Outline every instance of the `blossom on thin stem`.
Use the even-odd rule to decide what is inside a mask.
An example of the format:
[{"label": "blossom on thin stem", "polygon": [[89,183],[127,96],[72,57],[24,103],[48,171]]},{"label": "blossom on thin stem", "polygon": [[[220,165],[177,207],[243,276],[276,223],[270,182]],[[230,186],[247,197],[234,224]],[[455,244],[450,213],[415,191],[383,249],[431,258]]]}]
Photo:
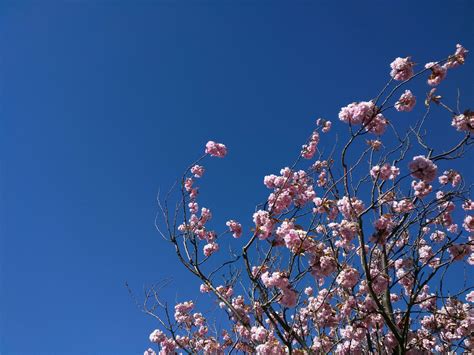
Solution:
[{"label": "blossom on thin stem", "polygon": [[224,157],[227,153],[227,149],[225,145],[220,143],[217,143],[213,141],[208,141],[205,148],[205,153],[215,157],[220,157],[220,158]]},{"label": "blossom on thin stem", "polygon": [[405,92],[401,95],[399,99],[395,104],[395,108],[397,111],[401,111],[410,112],[414,107],[416,103],[416,99],[412,92],[409,90],[405,90]]},{"label": "blossom on thin stem", "polygon": [[398,57],[390,64],[391,70],[390,75],[394,80],[403,81],[410,79],[413,75],[413,67],[415,63],[411,61],[411,57],[406,57],[404,58]]}]

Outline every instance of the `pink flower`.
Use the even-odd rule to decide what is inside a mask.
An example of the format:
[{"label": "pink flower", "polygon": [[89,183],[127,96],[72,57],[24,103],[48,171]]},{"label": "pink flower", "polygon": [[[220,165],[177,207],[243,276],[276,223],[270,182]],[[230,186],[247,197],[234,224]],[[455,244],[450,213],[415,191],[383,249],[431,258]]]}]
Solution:
[{"label": "pink flower", "polygon": [[467,110],[462,114],[458,115],[454,115],[452,121],[451,125],[456,128],[457,131],[462,131],[474,133],[474,112],[472,111]]},{"label": "pink flower", "polygon": [[367,119],[367,120],[363,122],[365,126],[366,130],[377,135],[382,135],[385,131],[385,129],[388,123],[388,120],[381,114],[377,114],[375,117]]},{"label": "pink flower", "polygon": [[468,210],[474,210],[474,201],[473,201],[470,199],[467,200],[463,203],[462,208],[467,211]]},{"label": "pink flower", "polygon": [[354,197],[353,197],[349,200],[348,196],[344,196],[343,198],[337,201],[337,206],[340,212],[343,214],[344,218],[351,220],[352,219],[357,217],[364,209],[364,205],[363,201],[359,200]]},{"label": "pink flower", "polygon": [[145,349],[144,355],[156,355],[156,353],[153,349],[149,348],[146,350]]},{"label": "pink flower", "polygon": [[422,198],[429,194],[432,190],[432,186],[430,184],[426,183],[423,181],[415,182],[417,181],[412,181],[412,188],[414,189],[415,193],[414,193],[416,197]]},{"label": "pink flower", "polygon": [[451,182],[452,186],[455,187],[461,182],[462,178],[460,174],[454,170],[447,170],[449,171],[444,171],[442,175],[438,178],[440,184],[445,185],[450,182]]},{"label": "pink flower", "polygon": [[375,110],[375,106],[373,102],[366,102],[362,101],[360,102],[356,102],[352,103],[345,107],[343,107],[339,113],[339,119],[345,123],[349,123],[353,125],[357,125],[362,123],[370,119],[374,114]]},{"label": "pink flower", "polygon": [[405,92],[400,96],[399,100],[395,103],[395,107],[397,111],[403,111],[407,112],[412,111],[416,103],[416,99],[415,97],[410,90],[405,90]]},{"label": "pink flower", "polygon": [[150,342],[158,344],[164,340],[166,339],[166,338],[165,334],[161,331],[157,329],[150,334],[149,338]]},{"label": "pink flower", "polygon": [[437,167],[432,161],[428,159],[423,156],[415,156],[409,166],[411,172],[411,176],[418,178],[423,181],[428,183],[434,180],[436,176],[437,171]]},{"label": "pink flower", "polygon": [[225,145],[220,143],[217,143],[213,141],[209,141],[206,145],[205,153],[210,155],[213,156],[221,158],[224,157],[227,153],[227,149]]},{"label": "pink flower", "polygon": [[359,280],[359,274],[357,270],[353,268],[347,268],[343,270],[342,270],[337,277],[336,282],[340,285],[346,288],[351,288],[356,285]]},{"label": "pink flower", "polygon": [[257,231],[256,232],[260,239],[264,239],[268,238],[271,234],[273,229],[273,224],[274,224],[270,217],[270,215],[267,211],[259,210],[253,214],[253,220],[256,226]]},{"label": "pink flower", "polygon": [[296,305],[297,297],[297,292],[290,288],[286,288],[282,289],[282,295],[279,301],[284,307],[286,307],[290,308],[295,306]]},{"label": "pink flower", "polygon": [[[194,303],[191,301],[187,301],[185,302],[176,304],[175,306],[175,310],[174,317],[175,319],[178,323],[183,324],[189,327],[192,323],[192,317],[189,313],[194,307]],[[163,342],[166,342],[166,338],[162,340],[161,340],[160,344],[161,346]]]},{"label": "pink flower", "polygon": [[379,135],[383,134],[388,123],[387,119],[381,114],[377,114],[377,109],[373,102],[363,102],[356,102],[352,103],[345,107],[343,107],[339,113],[339,119],[344,122],[353,125],[363,124],[366,130],[372,133]]},{"label": "pink flower", "polygon": [[426,68],[431,70],[431,75],[429,76],[428,81],[427,81],[430,86],[437,86],[446,77],[447,69],[441,66],[435,62],[430,62],[425,65],[425,69]]},{"label": "pink flower", "polygon": [[192,214],[196,214],[198,211],[199,206],[198,205],[196,202],[191,202],[188,204],[189,210]]},{"label": "pink flower", "polygon": [[435,242],[441,242],[445,240],[446,235],[447,234],[441,231],[437,230],[430,235],[430,239]]},{"label": "pink flower", "polygon": [[208,209],[203,207],[201,210],[201,215],[200,220],[201,224],[203,224],[204,225],[207,221],[211,219],[212,217],[211,211]]},{"label": "pink flower", "polygon": [[209,293],[211,290],[212,289],[208,286],[204,284],[201,284],[200,287],[200,292],[203,293]]},{"label": "pink flower", "polygon": [[187,192],[190,192],[192,190],[193,180],[192,178],[186,178],[185,182],[184,183],[184,187]]},{"label": "pink flower", "polygon": [[397,57],[390,65],[391,69],[392,69],[390,73],[391,76],[394,80],[403,81],[410,79],[413,75],[413,70],[414,62],[412,62],[410,57],[403,58],[399,57]]},{"label": "pink flower", "polygon": [[464,220],[463,226],[466,231],[469,232],[474,232],[474,216],[470,215],[467,215]]},{"label": "pink flower", "polygon": [[392,208],[395,212],[400,213],[404,213],[414,209],[414,206],[412,202],[408,199],[402,199],[404,200],[397,201],[393,201],[392,204]]},{"label": "pink flower", "polygon": [[263,283],[266,287],[270,287],[285,288],[289,287],[289,283],[288,279],[283,273],[276,271],[271,274],[267,271],[261,275],[261,279]]},{"label": "pink flower", "polygon": [[459,66],[463,64],[464,64],[466,56],[469,51],[459,44],[456,45],[456,50],[455,54],[450,56],[448,60],[443,66],[447,69],[451,69]]},{"label": "pink flower", "polygon": [[399,174],[399,168],[389,165],[391,164],[386,163],[381,168],[379,165],[375,165],[370,171],[370,175],[375,179],[378,177],[382,180],[394,180]]},{"label": "pink flower", "polygon": [[466,296],[466,300],[469,302],[474,302],[474,291],[469,292]]},{"label": "pink flower", "polygon": [[160,345],[162,348],[160,352],[159,351],[159,355],[174,355],[175,353],[176,348],[176,344],[174,340],[172,339],[167,339],[160,343]]},{"label": "pink flower", "polygon": [[332,122],[331,121],[320,118],[318,118],[316,122],[318,126],[320,126],[322,127],[321,131],[324,133],[328,133],[330,131],[332,124]]},{"label": "pink flower", "polygon": [[374,222],[374,227],[379,231],[386,231],[388,232],[392,230],[395,225],[395,224],[392,219],[384,215],[381,216],[381,217]]},{"label": "pink flower", "polygon": [[301,156],[306,159],[311,159],[314,155],[315,154],[317,149],[317,145],[319,141],[319,135],[317,131],[314,131],[310,139],[309,143],[302,146]]},{"label": "pink flower", "polygon": [[233,220],[230,220],[226,222],[226,224],[229,228],[231,232],[233,232],[234,239],[235,238],[240,238],[240,237],[242,233],[242,228],[241,224]]},{"label": "pink flower", "polygon": [[373,150],[377,151],[381,148],[382,144],[382,142],[381,141],[377,139],[378,140],[368,140],[367,143]]},{"label": "pink flower", "polygon": [[215,252],[219,250],[219,245],[215,242],[214,242],[206,244],[203,248],[203,252],[206,257],[208,257],[215,253]]},{"label": "pink flower", "polygon": [[262,326],[253,326],[251,329],[251,339],[256,342],[261,343],[265,342],[268,335],[268,331]]},{"label": "pink flower", "polygon": [[191,169],[191,173],[195,175],[193,176],[197,178],[203,177],[202,176],[205,170],[203,166],[198,165],[194,165]]}]

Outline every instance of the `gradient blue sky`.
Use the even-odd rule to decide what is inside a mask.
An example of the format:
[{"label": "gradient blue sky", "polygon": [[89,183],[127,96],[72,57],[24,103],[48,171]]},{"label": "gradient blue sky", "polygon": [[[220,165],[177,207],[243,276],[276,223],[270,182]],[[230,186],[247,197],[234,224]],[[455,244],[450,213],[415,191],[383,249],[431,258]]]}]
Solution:
[{"label": "gradient blue sky", "polygon": [[[227,143],[230,153],[226,160],[213,159],[207,163],[207,176],[202,185],[204,203],[214,211],[214,220],[223,222],[230,216],[248,223],[255,204],[262,201],[267,193],[262,184],[263,175],[275,172],[292,161],[319,116],[335,120],[340,107],[352,101],[374,97],[388,78],[388,65],[395,57],[411,55],[420,63],[447,56],[459,41],[474,52],[473,1],[124,1],[4,1],[0,2],[0,197],[0,354],[139,354],[148,346],[147,337],[156,324],[136,309],[123,284],[126,280],[138,293],[144,284],[172,276],[176,281],[163,294],[168,301],[188,299],[198,285],[175,260],[168,245],[159,238],[153,227],[158,187],[167,188],[188,163],[201,154],[203,145],[209,138]],[[453,93],[460,87],[464,104],[473,104],[474,63],[470,57],[466,66],[451,72],[442,92]],[[455,137],[456,133],[445,125],[432,130],[430,138],[443,141]],[[343,128],[336,122],[335,131]]]}]

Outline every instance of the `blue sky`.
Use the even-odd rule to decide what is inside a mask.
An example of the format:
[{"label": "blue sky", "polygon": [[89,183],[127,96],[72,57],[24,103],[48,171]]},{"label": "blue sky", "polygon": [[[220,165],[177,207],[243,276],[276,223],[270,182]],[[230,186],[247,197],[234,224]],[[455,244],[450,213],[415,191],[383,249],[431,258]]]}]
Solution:
[{"label": "blue sky", "polygon": [[[144,284],[170,277],[176,281],[163,294],[168,301],[188,299],[198,285],[176,261],[168,245],[160,239],[153,226],[158,188],[166,189],[192,160],[201,155],[204,143],[210,138],[227,144],[230,156],[223,160],[208,160],[207,175],[202,184],[203,203],[212,209],[216,223],[235,217],[248,224],[255,205],[268,194],[262,184],[263,176],[291,163],[314,126],[316,116],[336,120],[339,108],[353,101],[373,98],[388,78],[389,64],[395,57],[411,55],[418,64],[450,55],[458,41],[474,52],[473,1],[372,1],[90,1],[72,1],[1,1],[0,8],[0,354],[137,354],[148,346],[148,334],[156,325],[136,308],[124,286],[125,280],[139,293]],[[473,64],[470,57],[466,66],[452,71],[441,89],[449,97],[460,87],[463,103],[473,105]],[[440,124],[428,134],[433,141],[448,141],[457,135]],[[418,94],[422,96],[426,86],[420,81]],[[438,120],[450,120],[438,110]],[[463,166],[464,172],[473,176],[468,166]],[[335,122],[336,132],[344,127]]]}]

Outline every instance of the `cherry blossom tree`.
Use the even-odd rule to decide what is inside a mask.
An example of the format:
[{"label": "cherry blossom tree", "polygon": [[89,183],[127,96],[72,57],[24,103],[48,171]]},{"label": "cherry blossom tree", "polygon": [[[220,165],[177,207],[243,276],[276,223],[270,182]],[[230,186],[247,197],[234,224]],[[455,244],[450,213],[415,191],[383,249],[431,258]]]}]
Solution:
[{"label": "cherry blossom tree", "polygon": [[[150,287],[146,293],[142,309],[157,320],[157,328],[149,336],[152,346],[144,354],[203,353],[207,354],[242,353],[273,354],[412,354],[460,352],[474,353],[474,289],[471,278],[462,276],[462,270],[474,265],[474,202],[469,198],[470,186],[460,173],[452,168],[457,160],[469,159],[469,149],[474,142],[474,112],[460,109],[459,95],[454,108],[435,91],[451,70],[463,65],[468,51],[458,44],[454,53],[443,60],[429,62],[419,70],[410,57],[396,58],[390,65],[390,80],[375,98],[351,103],[341,108],[338,117],[347,128],[342,149],[323,150],[320,146],[333,144],[330,120],[320,118],[294,163],[275,174],[264,176],[263,183],[269,191],[268,199],[259,205],[247,221],[238,221],[231,216],[227,221],[213,222],[211,210],[200,205],[199,180],[205,178],[205,160],[211,157],[224,158],[228,152],[225,144],[209,141],[202,156],[189,166],[182,177],[166,196],[158,198],[159,206],[156,227],[186,270],[202,281],[199,291],[216,304],[226,326],[215,327],[215,319],[198,312],[199,304],[190,297],[170,306],[160,298],[160,287]],[[429,133],[434,124],[457,131],[458,140],[452,146],[441,148],[429,141]],[[424,116],[411,118],[409,113],[422,99],[416,98],[410,87],[414,80],[427,80]],[[226,246],[232,238],[240,239],[240,250],[229,252]],[[435,109],[448,120],[429,120]],[[452,269],[458,278],[445,283]],[[409,123],[402,130],[398,117]]]}]

